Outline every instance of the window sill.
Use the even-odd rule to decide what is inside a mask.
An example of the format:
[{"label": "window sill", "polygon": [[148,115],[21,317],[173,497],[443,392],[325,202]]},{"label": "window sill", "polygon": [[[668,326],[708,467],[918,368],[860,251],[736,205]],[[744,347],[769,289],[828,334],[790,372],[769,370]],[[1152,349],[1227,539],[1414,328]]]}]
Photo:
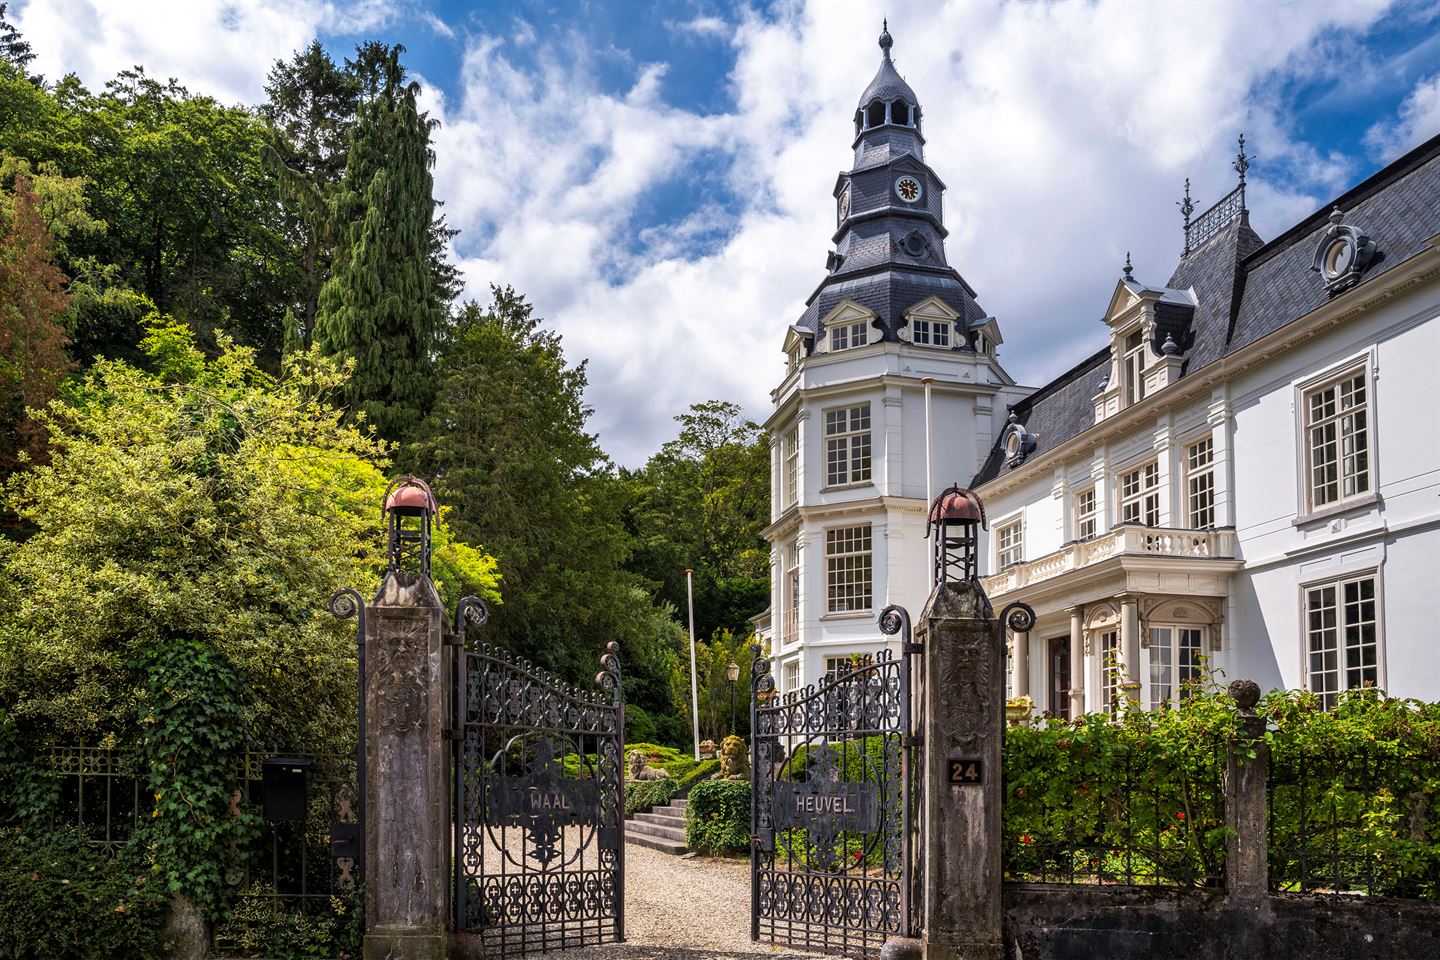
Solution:
[{"label": "window sill", "polygon": [[1383,499],[1377,491],[1364,496],[1328,506],[1309,513],[1298,515],[1292,520],[1292,525],[1296,527],[1303,527],[1329,520],[1346,514],[1373,506],[1383,504]]},{"label": "window sill", "polygon": [[874,616],[873,610],[864,610],[862,611],[834,612],[822,614],[820,618],[821,621],[836,621],[870,619]]},{"label": "window sill", "polygon": [[871,487],[875,485],[873,480],[866,480],[843,484],[829,485],[820,487],[820,493],[840,492]]}]

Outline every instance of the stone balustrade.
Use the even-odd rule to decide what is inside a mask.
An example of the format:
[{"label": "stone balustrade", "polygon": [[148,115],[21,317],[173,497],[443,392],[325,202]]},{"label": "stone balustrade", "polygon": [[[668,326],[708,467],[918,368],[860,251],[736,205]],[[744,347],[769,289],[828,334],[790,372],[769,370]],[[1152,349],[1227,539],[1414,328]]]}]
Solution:
[{"label": "stone balustrade", "polygon": [[1235,533],[1233,529],[1192,530],[1124,525],[1088,541],[1071,542],[1059,550],[1035,559],[1012,566],[982,581],[988,595],[994,597],[1089,566],[1120,555],[1211,559],[1229,559],[1234,557]]}]

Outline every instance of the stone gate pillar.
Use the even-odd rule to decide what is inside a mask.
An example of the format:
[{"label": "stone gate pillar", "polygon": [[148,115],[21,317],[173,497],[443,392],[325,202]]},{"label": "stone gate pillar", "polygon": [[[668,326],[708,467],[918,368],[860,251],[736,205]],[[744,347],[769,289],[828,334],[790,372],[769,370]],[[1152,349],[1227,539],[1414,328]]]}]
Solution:
[{"label": "stone gate pillar", "polygon": [[1001,751],[1003,734],[1005,681],[1003,636],[984,591],[975,579],[939,583],[928,601],[917,632],[924,663],[924,724],[921,732],[924,757],[925,863],[923,948],[925,960],[1003,960],[1001,885]]},{"label": "stone gate pillar", "polygon": [[366,616],[366,864],[366,931],[363,956],[368,960],[441,960],[445,955],[449,889],[446,865],[449,820],[448,747],[445,738],[448,687],[445,652],[446,614],[433,585],[425,575],[392,569],[386,576]]}]

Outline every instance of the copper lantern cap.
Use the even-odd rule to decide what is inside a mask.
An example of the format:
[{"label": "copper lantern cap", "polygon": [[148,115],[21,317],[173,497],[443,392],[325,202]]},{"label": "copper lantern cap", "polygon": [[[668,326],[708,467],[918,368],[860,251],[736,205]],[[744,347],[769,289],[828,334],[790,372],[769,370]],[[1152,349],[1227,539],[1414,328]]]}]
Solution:
[{"label": "copper lantern cap", "polygon": [[952,485],[938,495],[932,503],[929,511],[928,522],[931,527],[941,523],[954,521],[976,523],[984,527],[986,523],[985,509],[978,495],[970,489]]},{"label": "copper lantern cap", "polygon": [[438,506],[428,484],[416,477],[406,476],[393,481],[385,494],[383,512],[398,512],[404,514],[414,514],[427,513],[433,516],[438,515]]}]

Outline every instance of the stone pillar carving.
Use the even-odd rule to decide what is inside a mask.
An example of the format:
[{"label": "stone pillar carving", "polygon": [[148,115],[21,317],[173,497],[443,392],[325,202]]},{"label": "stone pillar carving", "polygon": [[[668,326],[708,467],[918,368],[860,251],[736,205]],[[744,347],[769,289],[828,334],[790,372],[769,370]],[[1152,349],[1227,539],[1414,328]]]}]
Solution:
[{"label": "stone pillar carving", "polygon": [[449,891],[446,868],[449,807],[449,757],[444,730],[448,713],[448,658],[444,656],[447,617],[432,583],[422,574],[393,570],[387,574],[366,614],[366,796],[367,928],[363,951],[365,960],[442,960],[445,954]]},{"label": "stone pillar carving", "polygon": [[988,600],[977,581],[948,582],[932,592],[918,630],[925,670],[923,742],[925,807],[924,958],[931,960],[1003,960],[1001,888],[1001,751],[1004,717],[1004,641]]},{"label": "stone pillar carving", "polygon": [[[1231,682],[1228,693],[1237,703],[1241,728],[1239,740],[1229,744],[1225,777],[1226,825],[1234,831],[1226,840],[1226,893],[1232,904],[1261,903],[1268,896],[1267,819],[1267,794],[1268,744],[1264,741],[1265,721],[1253,710],[1260,698],[1260,689],[1254,681],[1242,679]],[[1245,754],[1254,751],[1253,760]]]}]

